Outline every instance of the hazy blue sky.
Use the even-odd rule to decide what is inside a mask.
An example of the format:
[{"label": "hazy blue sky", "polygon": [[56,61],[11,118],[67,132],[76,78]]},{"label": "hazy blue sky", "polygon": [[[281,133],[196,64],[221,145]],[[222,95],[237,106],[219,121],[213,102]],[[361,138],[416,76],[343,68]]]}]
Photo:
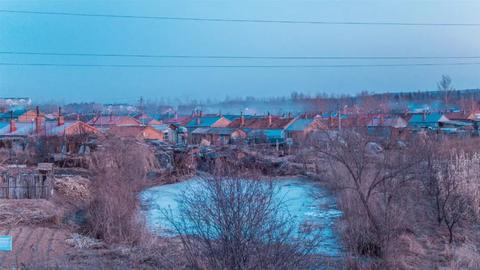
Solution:
[{"label": "hazy blue sky", "polygon": [[[0,51],[29,51],[52,52],[147,54],[233,55],[364,56],[480,56],[480,27],[380,26],[349,25],[262,24],[248,23],[172,21],[56,16],[0,13]],[[124,102],[136,100],[140,96],[152,99],[168,98],[197,99],[233,97],[250,95],[257,96],[289,95],[293,91],[312,93],[323,92],[352,94],[364,90],[379,92],[387,91],[432,90],[442,74],[450,74],[457,88],[480,88],[480,66],[397,67],[383,68],[250,69],[189,69],[107,68],[0,66],[0,96],[29,96],[37,100]],[[454,1],[448,0],[426,1],[390,0],[368,1],[353,0],[345,1],[300,0],[256,1],[247,0],[229,1],[210,1],[156,0],[152,1],[46,0],[0,0],[0,9],[118,14],[133,15],[289,20],[429,22],[438,23],[480,23],[480,1]],[[238,65],[261,64],[385,64],[419,62],[425,63],[444,62],[480,62],[476,60],[256,60],[132,59],[126,58],[0,55],[0,62],[31,63],[139,64],[217,64]]]}]

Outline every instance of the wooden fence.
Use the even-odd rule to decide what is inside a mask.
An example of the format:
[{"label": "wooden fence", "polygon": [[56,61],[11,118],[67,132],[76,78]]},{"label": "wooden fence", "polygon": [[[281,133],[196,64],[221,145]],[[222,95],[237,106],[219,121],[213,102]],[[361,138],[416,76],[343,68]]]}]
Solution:
[{"label": "wooden fence", "polygon": [[53,187],[51,178],[47,175],[39,173],[25,173],[14,175],[7,173],[0,173],[0,199],[49,199],[53,191]]}]

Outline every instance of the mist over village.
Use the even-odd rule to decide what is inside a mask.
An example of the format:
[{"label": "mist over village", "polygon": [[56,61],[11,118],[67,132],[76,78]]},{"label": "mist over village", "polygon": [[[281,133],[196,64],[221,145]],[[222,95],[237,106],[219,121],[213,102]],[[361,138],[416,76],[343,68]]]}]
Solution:
[{"label": "mist over village", "polygon": [[480,86],[478,18],[480,3],[469,1],[281,1],[80,1],[24,1],[0,0],[0,269],[242,269],[480,269]]}]

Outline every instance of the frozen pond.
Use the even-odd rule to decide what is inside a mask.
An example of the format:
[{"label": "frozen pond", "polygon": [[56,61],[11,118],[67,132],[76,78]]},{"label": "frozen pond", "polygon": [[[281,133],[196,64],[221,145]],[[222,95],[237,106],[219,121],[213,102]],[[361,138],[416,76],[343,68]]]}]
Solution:
[{"label": "frozen pond", "polygon": [[[298,226],[304,223],[315,224],[321,227],[322,242],[318,252],[325,255],[334,256],[340,252],[340,247],[338,239],[334,232],[334,221],[342,214],[336,207],[335,201],[323,187],[314,182],[298,178],[282,179],[274,180],[274,184],[278,190],[278,197],[286,203],[286,210],[291,215]],[[143,191],[140,195],[143,211],[146,217],[148,225],[151,230],[160,234],[168,235],[168,232],[172,232],[170,226],[163,216],[162,209],[171,209],[174,215],[179,212],[176,198],[191,185],[198,185],[198,179],[194,178],[183,182],[153,187]]]}]

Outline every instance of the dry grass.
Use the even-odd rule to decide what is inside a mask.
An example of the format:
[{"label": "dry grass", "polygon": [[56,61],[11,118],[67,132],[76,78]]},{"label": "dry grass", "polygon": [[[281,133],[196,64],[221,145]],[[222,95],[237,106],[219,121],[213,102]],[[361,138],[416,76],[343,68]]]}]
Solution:
[{"label": "dry grass", "polygon": [[145,144],[141,144],[134,140],[121,140],[112,139],[104,142],[103,148],[103,152],[98,152],[94,155],[95,165],[93,169],[95,176],[91,185],[92,199],[87,208],[85,232],[92,237],[98,238],[109,244],[126,244],[133,245],[137,244],[147,237],[145,227],[138,210],[139,206],[138,204],[137,193],[145,183],[146,174],[151,164],[150,160],[151,154]]},{"label": "dry grass", "polygon": [[475,270],[480,269],[480,252],[478,248],[473,244],[464,244],[459,246],[455,246],[448,248],[446,252],[446,256],[450,261],[449,265],[441,269],[454,269]]},{"label": "dry grass", "polygon": [[90,184],[90,180],[87,179],[80,176],[69,176],[65,177],[57,178],[54,181],[54,187],[56,194],[60,195],[69,200],[72,200],[76,202],[85,202],[90,200],[91,198]]},{"label": "dry grass", "polygon": [[49,201],[41,199],[37,200],[28,199],[14,200],[2,200],[0,202],[0,226],[32,225],[51,224],[58,224],[61,216],[60,212],[54,204]]}]

